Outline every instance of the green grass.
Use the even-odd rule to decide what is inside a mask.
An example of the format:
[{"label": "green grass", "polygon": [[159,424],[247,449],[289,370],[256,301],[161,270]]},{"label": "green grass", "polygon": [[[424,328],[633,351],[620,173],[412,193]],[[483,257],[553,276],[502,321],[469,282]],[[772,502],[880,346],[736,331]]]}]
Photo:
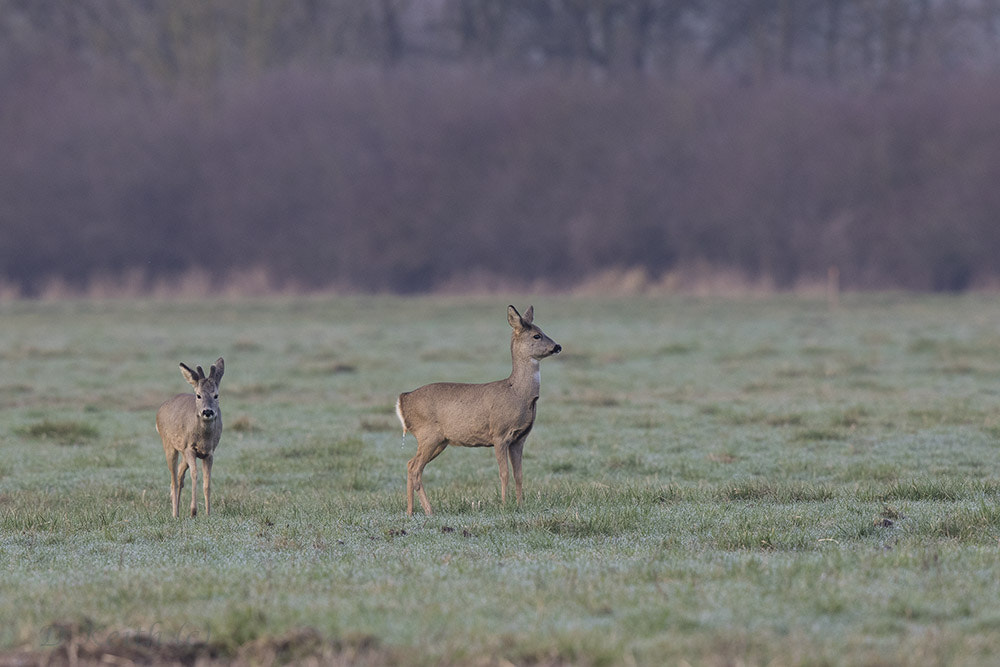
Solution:
[{"label": "green grass", "polygon": [[[492,451],[449,449],[424,472],[435,516],[405,517],[405,463],[416,447],[412,435],[402,442],[393,409],[396,394],[435,380],[488,381],[509,372],[507,298],[311,298],[229,302],[0,303],[0,572],[0,650],[41,655],[70,645],[136,660],[148,655],[189,662],[199,656],[264,663],[317,659],[424,664],[498,662],[559,664],[808,664],[989,663],[1000,647],[1000,304],[990,297],[848,296],[835,313],[807,298],[787,296],[751,300],[515,298],[516,305],[536,304],[537,321],[566,351],[543,363],[538,419],[525,449],[525,505],[502,505]],[[153,423],[157,405],[187,388],[176,363],[206,364],[221,354],[228,366],[220,397],[226,425],[213,473],[213,516],[171,519],[166,465]]]}]

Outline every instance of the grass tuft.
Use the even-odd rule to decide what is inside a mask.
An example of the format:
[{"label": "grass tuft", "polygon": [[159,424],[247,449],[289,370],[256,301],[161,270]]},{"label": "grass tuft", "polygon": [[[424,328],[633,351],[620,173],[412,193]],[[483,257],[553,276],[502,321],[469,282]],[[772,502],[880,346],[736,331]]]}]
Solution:
[{"label": "grass tuft", "polygon": [[950,480],[941,480],[926,478],[920,478],[891,483],[880,496],[882,500],[937,501],[955,501],[964,495],[968,487],[963,483]]},{"label": "grass tuft", "polygon": [[718,497],[723,500],[730,501],[761,501],[785,504],[799,502],[816,502],[830,500],[835,497],[835,490],[828,484],[814,484],[803,482],[773,482],[756,479],[725,485],[718,492]]},{"label": "grass tuft", "polygon": [[245,415],[235,418],[231,423],[225,423],[225,428],[240,433],[244,434],[259,433],[261,430],[256,421],[250,417]]},{"label": "grass tuft", "polygon": [[574,538],[588,538],[621,536],[640,529],[646,513],[646,509],[635,506],[627,506],[608,511],[608,508],[602,508],[603,511],[573,509],[558,512],[530,519],[524,522],[514,521],[513,526],[520,530],[530,531],[539,530],[559,536]]},{"label": "grass tuft", "polygon": [[840,429],[832,428],[808,428],[796,432],[793,441],[807,443],[843,440],[847,437],[846,433]]},{"label": "grass tuft", "polygon": [[64,445],[78,445],[97,438],[100,433],[96,427],[86,422],[72,421],[59,421],[47,419],[16,430],[19,435],[37,440],[52,441]]},{"label": "grass tuft", "polygon": [[268,635],[268,617],[264,610],[258,606],[243,604],[234,604],[226,609],[210,626],[210,634],[220,645],[226,654],[235,654],[239,647],[259,639]]}]

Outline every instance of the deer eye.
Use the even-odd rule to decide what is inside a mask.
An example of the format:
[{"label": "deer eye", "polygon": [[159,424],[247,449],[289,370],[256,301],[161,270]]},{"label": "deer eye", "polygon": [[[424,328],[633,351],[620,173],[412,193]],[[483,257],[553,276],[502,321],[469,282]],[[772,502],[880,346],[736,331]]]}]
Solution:
[{"label": "deer eye", "polygon": [[537,340],[541,339],[542,336],[540,334],[536,334],[532,337]]},{"label": "deer eye", "polygon": [[201,399],[202,398],[201,394],[196,394],[196,397],[197,399]]},{"label": "deer eye", "polygon": [[214,399],[218,399],[219,395],[217,393],[214,395]]}]

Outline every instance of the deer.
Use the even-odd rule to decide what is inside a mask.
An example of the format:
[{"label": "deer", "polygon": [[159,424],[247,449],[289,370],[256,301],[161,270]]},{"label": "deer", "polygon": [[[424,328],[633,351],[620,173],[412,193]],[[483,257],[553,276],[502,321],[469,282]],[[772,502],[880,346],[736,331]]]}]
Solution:
[{"label": "deer", "polygon": [[182,375],[194,389],[194,393],[178,394],[161,405],[156,414],[156,429],[161,438],[170,474],[170,495],[173,518],[179,517],[180,496],[186,472],[190,470],[192,484],[190,516],[195,517],[197,513],[197,474],[196,463],[199,458],[203,461],[203,490],[206,515],[210,515],[211,474],[215,451],[219,443],[223,428],[221,411],[219,405],[219,386],[224,373],[224,361],[221,356],[211,367],[207,376],[200,365],[193,370],[183,363],[179,364]]},{"label": "deer", "polygon": [[415,491],[426,515],[431,516],[432,510],[422,482],[422,472],[427,464],[442,453],[448,445],[467,447],[493,447],[499,470],[502,504],[506,503],[509,470],[508,459],[513,470],[517,504],[522,505],[522,456],[524,443],[534,424],[540,388],[540,360],[560,352],[562,348],[533,323],[534,310],[532,305],[521,316],[512,304],[507,309],[508,322],[512,328],[511,341],[512,370],[509,378],[481,384],[446,382],[432,383],[399,395],[395,405],[396,413],[403,428],[403,439],[409,431],[417,438],[417,452],[407,463],[407,515],[413,515]]}]

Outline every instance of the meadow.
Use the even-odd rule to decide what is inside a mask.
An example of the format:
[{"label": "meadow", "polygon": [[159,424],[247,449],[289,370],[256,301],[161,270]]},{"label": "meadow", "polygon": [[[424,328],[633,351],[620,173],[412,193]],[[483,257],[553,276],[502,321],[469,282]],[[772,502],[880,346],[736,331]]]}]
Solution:
[{"label": "meadow", "polygon": [[[747,298],[641,297],[285,297],[256,300],[0,302],[0,659],[234,660],[250,663],[316,661],[358,664],[983,664],[1000,652],[1000,300],[989,293],[960,296],[846,295],[836,310],[802,294]],[[405,516],[405,464],[417,446],[411,435],[404,440],[392,407],[398,393],[438,379],[477,382],[503,378],[510,370],[506,304],[535,305],[536,321],[565,351],[543,362],[538,418],[524,450],[525,503],[502,505],[492,450],[450,448],[428,466],[423,478],[436,515]],[[213,514],[171,519],[167,467],[153,420],[158,404],[188,388],[176,364],[209,364],[219,355],[227,361],[220,397],[225,426],[213,473]]]}]

